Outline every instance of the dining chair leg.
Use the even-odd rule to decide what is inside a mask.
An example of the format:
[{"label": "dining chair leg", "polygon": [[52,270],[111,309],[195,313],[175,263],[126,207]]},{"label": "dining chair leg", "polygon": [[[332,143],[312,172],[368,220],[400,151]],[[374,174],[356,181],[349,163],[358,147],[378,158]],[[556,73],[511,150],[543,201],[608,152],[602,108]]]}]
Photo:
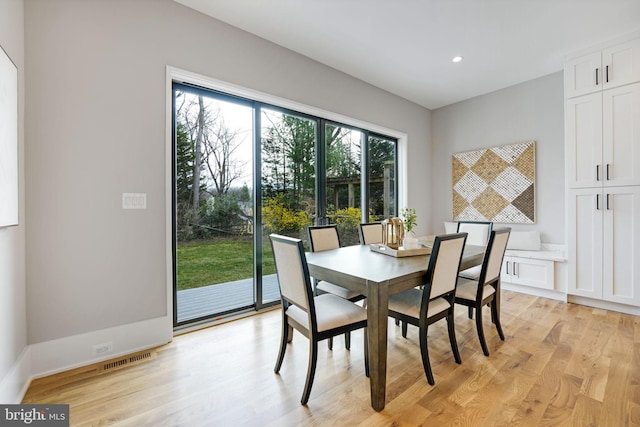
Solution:
[{"label": "dining chair leg", "polygon": [[456,363],[460,364],[462,363],[459,351],[455,334],[454,314],[452,309],[446,318],[448,329],[448,333],[451,345],[452,350]]},{"label": "dining chair leg", "polygon": [[473,318],[473,307],[469,306],[468,307],[468,318],[471,319]]},{"label": "dining chair leg", "polygon": [[309,356],[309,360],[306,380],[301,400],[301,404],[305,405],[308,401],[313,383],[317,362],[318,347],[317,343],[314,339],[310,339]]},{"label": "dining chair leg", "polygon": [[485,356],[489,356],[489,351],[486,342],[483,329],[481,307],[476,307],[476,321],[477,331],[480,342],[483,352]]},{"label": "dining chair leg", "polygon": [[427,327],[423,327],[425,328],[420,328],[419,336],[420,342],[421,353],[423,365],[427,380],[430,385],[434,385],[435,383],[429,359],[427,344]]},{"label": "dining chair leg", "polygon": [[289,325],[288,328],[287,342],[290,343],[292,342],[294,333],[294,329],[293,327]]},{"label": "dining chair leg", "polygon": [[332,350],[333,344],[333,337],[330,337],[328,340],[328,349],[331,350]]},{"label": "dining chair leg", "polygon": [[287,344],[289,337],[293,333],[289,333],[290,325],[283,323],[287,321],[286,320],[286,314],[283,320],[282,335],[281,339],[281,343],[278,356],[276,362],[274,369],[274,373],[278,373],[282,365],[282,364],[286,350]]},{"label": "dining chair leg", "polygon": [[351,336],[350,332],[346,332],[348,333],[345,333],[345,348],[348,350],[350,350],[350,345],[351,339],[350,341]]},{"label": "dining chair leg", "polygon": [[492,318],[494,319],[494,323],[496,327],[498,334],[501,340],[504,341],[505,339],[502,329],[499,314],[498,308],[498,304],[496,304],[494,300],[491,304],[491,308]]},{"label": "dining chair leg", "polygon": [[407,337],[408,323],[409,322],[403,321],[402,320],[401,325],[402,336],[405,338]]}]

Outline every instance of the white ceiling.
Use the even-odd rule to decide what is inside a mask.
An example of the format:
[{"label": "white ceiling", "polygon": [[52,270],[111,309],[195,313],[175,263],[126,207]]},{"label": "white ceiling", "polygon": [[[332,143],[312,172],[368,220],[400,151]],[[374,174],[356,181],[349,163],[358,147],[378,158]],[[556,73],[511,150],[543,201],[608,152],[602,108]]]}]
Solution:
[{"label": "white ceiling", "polygon": [[[564,58],[574,52],[640,30],[640,0],[175,0],[180,3],[306,56],[383,89],[431,109],[440,107],[562,70]],[[462,62],[454,64],[451,59],[458,54],[464,57]]]}]

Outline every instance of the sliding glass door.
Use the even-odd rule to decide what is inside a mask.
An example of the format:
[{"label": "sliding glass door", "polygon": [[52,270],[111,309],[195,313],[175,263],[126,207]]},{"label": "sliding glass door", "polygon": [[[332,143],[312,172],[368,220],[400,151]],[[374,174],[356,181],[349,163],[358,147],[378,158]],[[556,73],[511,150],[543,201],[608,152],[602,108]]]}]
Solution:
[{"label": "sliding glass door", "polygon": [[262,300],[268,302],[279,298],[278,288],[268,234],[275,233],[305,240],[306,227],[312,224],[316,213],[316,160],[317,120],[276,109],[263,107],[260,115],[261,137],[261,217],[263,228],[262,278],[264,294]]},{"label": "sliding glass door", "polygon": [[338,224],[343,244],[358,244],[357,224],[364,221],[374,221],[397,214],[396,141],[367,131],[294,111],[182,83],[174,83],[173,97],[174,233],[174,325],[179,326],[203,320],[220,318],[244,310],[256,310],[279,303],[280,298],[268,234],[277,233],[306,240],[306,227],[313,224]]},{"label": "sliding glass door", "polygon": [[175,193],[175,323],[179,324],[253,307],[255,303],[253,276],[253,199],[251,194],[253,185],[253,105],[196,88],[177,86],[174,92],[176,140],[174,157],[175,173],[174,189]]}]

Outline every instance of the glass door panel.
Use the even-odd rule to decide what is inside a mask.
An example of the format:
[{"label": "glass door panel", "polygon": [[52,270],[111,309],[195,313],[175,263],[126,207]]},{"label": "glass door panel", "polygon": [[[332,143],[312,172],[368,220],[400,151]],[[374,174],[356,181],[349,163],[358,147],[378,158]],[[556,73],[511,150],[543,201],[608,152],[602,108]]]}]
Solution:
[{"label": "glass door panel", "polygon": [[325,127],[325,142],[324,146],[326,171],[326,218],[320,218],[319,224],[337,224],[342,246],[359,244],[358,231],[358,224],[362,221],[361,200],[361,163],[364,132],[327,123]]},{"label": "glass door panel", "polygon": [[388,139],[377,136],[369,136],[368,142],[369,182],[368,200],[369,214],[369,222],[380,221],[387,218],[398,216],[397,207],[397,161],[396,157],[397,149],[397,144],[395,140]]},{"label": "glass door panel", "polygon": [[201,319],[218,316],[255,305],[253,274],[253,167],[252,163],[253,143],[253,110],[251,106],[216,97],[203,91],[177,88],[174,92],[175,102],[175,152],[174,156],[175,174],[175,306],[174,323],[178,325]]},{"label": "glass door panel", "polygon": [[316,203],[315,180],[316,172],[315,168],[316,156],[315,152],[317,128],[316,120],[312,120],[273,109],[263,108],[260,115],[261,131],[261,184],[262,244],[262,264],[263,302],[280,299],[269,238],[269,234],[274,233],[302,239],[306,241],[306,226],[313,224]]}]

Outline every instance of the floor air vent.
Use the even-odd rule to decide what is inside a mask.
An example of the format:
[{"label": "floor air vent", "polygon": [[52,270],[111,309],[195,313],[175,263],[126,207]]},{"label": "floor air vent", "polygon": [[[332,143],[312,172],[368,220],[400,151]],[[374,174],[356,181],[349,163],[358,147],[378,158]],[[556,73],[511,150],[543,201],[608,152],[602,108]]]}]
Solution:
[{"label": "floor air vent", "polygon": [[101,372],[106,372],[121,368],[144,361],[149,360],[153,358],[155,352],[147,351],[137,353],[117,359],[108,360],[102,364],[101,368]]}]

